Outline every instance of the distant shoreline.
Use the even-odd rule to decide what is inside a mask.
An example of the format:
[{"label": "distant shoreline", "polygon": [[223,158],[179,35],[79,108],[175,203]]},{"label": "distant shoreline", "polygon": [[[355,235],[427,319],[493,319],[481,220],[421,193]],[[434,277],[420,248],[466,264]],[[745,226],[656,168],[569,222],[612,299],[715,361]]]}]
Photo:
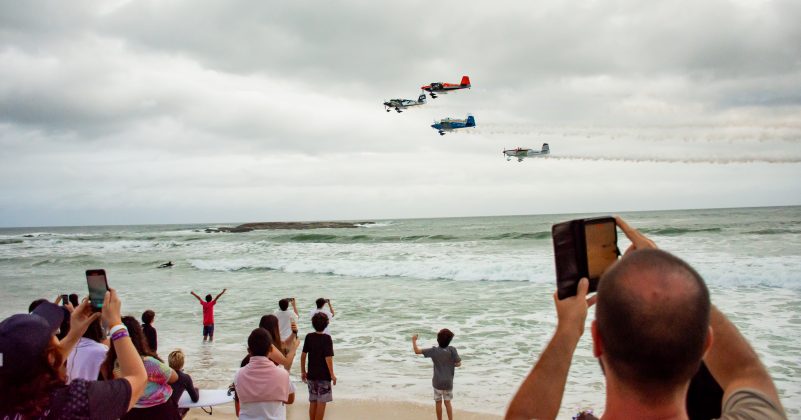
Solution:
[{"label": "distant shoreline", "polygon": [[356,228],[376,223],[371,221],[355,222],[337,222],[330,221],[326,222],[258,222],[241,224],[235,227],[227,227],[207,228],[203,231],[207,233],[239,233],[248,232],[256,230],[299,230],[329,228]]}]

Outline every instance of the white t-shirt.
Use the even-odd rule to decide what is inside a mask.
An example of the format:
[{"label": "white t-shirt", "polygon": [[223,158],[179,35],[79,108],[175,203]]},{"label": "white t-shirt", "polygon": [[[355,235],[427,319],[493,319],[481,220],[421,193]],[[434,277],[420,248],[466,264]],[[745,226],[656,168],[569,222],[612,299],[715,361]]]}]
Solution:
[{"label": "white t-shirt", "polygon": [[79,341],[68,356],[67,363],[67,372],[68,380],[79,379],[94,381],[98,379],[100,367],[105,359],[108,351],[108,347],[89,338],[81,337]]},{"label": "white t-shirt", "polygon": [[291,321],[293,320],[297,323],[298,317],[291,308],[284,311],[278,309],[274,314],[278,319],[279,323],[280,335],[282,342],[288,339],[292,332],[291,327]]},{"label": "white t-shirt", "polygon": [[[327,315],[328,317],[329,323],[325,330],[324,331],[325,334],[330,335],[330,326],[332,322],[333,318],[333,316],[329,310],[325,309],[314,309],[310,312],[309,319],[311,322],[311,319],[316,313],[321,312]],[[312,331],[314,331],[313,325],[312,327]]]}]

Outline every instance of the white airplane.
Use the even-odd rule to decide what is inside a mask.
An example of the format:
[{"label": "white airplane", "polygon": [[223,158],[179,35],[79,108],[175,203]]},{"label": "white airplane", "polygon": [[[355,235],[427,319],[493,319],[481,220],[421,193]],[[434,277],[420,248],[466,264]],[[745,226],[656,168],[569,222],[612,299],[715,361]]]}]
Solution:
[{"label": "white airplane", "polygon": [[401,113],[403,109],[410,107],[422,105],[426,103],[426,94],[421,94],[417,101],[409,99],[390,99],[389,101],[383,102],[387,113],[393,108],[399,113]]},{"label": "white airplane", "polygon": [[517,147],[519,148],[503,150],[503,154],[506,156],[506,160],[509,161],[514,157],[517,158],[518,162],[522,162],[523,159],[529,157],[540,157],[549,155],[550,151],[548,143],[543,143],[541,150],[537,150]]}]

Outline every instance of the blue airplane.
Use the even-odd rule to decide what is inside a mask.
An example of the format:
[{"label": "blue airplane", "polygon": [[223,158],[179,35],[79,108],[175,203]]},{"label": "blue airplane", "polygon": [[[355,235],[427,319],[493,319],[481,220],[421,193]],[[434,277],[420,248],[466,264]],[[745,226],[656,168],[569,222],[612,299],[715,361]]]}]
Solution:
[{"label": "blue airplane", "polygon": [[466,119],[458,119],[446,118],[442,120],[431,125],[431,127],[437,130],[440,135],[445,135],[446,132],[452,131],[456,129],[467,128],[476,126],[475,119],[472,115],[468,115]]}]

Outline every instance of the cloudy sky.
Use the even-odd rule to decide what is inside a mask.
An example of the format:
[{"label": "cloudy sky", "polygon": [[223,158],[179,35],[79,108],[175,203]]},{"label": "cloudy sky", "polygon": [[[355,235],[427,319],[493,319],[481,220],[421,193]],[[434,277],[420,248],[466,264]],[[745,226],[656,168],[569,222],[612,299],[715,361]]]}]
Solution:
[{"label": "cloudy sky", "polygon": [[[801,2],[795,0],[611,1],[374,1],[38,1],[0,0],[0,226],[219,222],[468,216],[801,204]],[[434,81],[458,82],[464,73],[470,76],[474,88],[442,96],[423,107],[399,114],[383,112],[382,102],[390,98],[416,98],[421,85]],[[428,126],[437,118],[462,116],[474,113],[478,128],[441,137]],[[538,147],[548,141],[554,156],[548,159],[506,162],[502,148]]]}]

